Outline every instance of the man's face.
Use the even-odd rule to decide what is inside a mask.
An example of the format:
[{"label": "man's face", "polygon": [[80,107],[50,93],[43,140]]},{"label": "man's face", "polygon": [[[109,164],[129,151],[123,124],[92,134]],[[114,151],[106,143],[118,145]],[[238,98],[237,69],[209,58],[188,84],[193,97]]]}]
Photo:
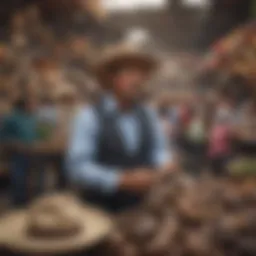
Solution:
[{"label": "man's face", "polygon": [[76,103],[76,99],[74,97],[67,95],[68,96],[64,96],[62,99],[61,98],[59,102],[62,107],[68,108],[72,106]]},{"label": "man's face", "polygon": [[146,76],[145,72],[135,68],[126,68],[118,72],[113,80],[113,89],[116,95],[122,99],[132,101],[136,100],[139,96],[141,92],[142,88],[142,83],[146,80]]}]

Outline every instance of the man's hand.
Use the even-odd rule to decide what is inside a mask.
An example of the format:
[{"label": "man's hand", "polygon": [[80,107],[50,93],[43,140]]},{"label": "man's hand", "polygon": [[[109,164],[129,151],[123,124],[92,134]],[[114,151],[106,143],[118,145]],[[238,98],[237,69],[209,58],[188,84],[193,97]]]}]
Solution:
[{"label": "man's hand", "polygon": [[151,170],[145,169],[139,169],[128,173],[126,173],[122,176],[120,184],[120,189],[126,191],[128,191],[136,193],[144,193],[148,191],[155,183],[158,179],[158,173]]},{"label": "man's hand", "polygon": [[181,171],[180,168],[181,167],[177,164],[178,163],[173,161],[169,163],[170,164],[165,165],[159,169],[158,170],[159,176],[159,180],[165,180],[167,177],[167,180],[170,176],[171,177],[176,173]]},{"label": "man's hand", "polygon": [[166,173],[168,174],[176,172],[179,170],[179,166],[178,166],[177,162],[176,162],[173,161],[169,163],[160,168],[159,172],[160,171],[162,173]]}]

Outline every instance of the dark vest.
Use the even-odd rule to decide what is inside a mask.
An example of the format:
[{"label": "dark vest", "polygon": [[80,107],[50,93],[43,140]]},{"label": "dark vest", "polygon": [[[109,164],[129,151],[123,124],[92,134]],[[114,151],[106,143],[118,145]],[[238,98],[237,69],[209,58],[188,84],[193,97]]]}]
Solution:
[{"label": "dark vest", "polygon": [[[123,137],[126,134],[122,134],[118,125],[118,120],[120,113],[118,110],[111,110],[109,111],[104,108],[104,104],[100,103],[94,107],[98,117],[100,129],[98,140],[98,149],[96,161],[102,165],[110,167],[116,167],[120,168],[120,172],[142,167],[153,167],[152,161],[150,155],[153,141],[152,124],[147,112],[143,106],[138,106],[133,110],[135,116],[138,120],[140,135],[140,143],[139,148],[136,153],[132,154],[132,155],[127,152],[123,141]],[[116,194],[107,196],[95,191],[90,193],[91,195],[89,199],[92,203],[96,204],[110,211],[114,212],[124,210],[133,206],[140,202],[141,198],[138,197],[132,194],[118,191]]]},{"label": "dark vest", "polygon": [[149,167],[152,165],[150,155],[152,143],[152,130],[150,121],[148,115],[146,111],[143,107],[139,106],[134,109],[134,115],[138,120],[140,136],[140,143],[139,148],[137,152],[131,155],[127,152],[122,138],[126,134],[122,134],[119,128],[118,123],[118,119],[121,113],[117,111],[119,110],[106,111],[101,104],[96,108],[100,127],[98,146],[97,162],[104,165],[109,166],[119,167],[119,166],[123,169],[128,169],[142,167]]}]

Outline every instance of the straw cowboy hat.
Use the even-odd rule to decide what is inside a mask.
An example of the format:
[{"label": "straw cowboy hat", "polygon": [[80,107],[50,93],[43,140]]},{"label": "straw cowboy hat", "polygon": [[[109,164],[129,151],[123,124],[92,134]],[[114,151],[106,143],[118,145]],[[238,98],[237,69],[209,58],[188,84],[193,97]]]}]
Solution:
[{"label": "straw cowboy hat", "polygon": [[141,70],[146,73],[150,74],[157,69],[158,64],[156,59],[148,54],[137,50],[133,47],[125,45],[119,45],[117,46],[113,46],[108,48],[103,51],[102,57],[94,66],[94,70],[96,77],[102,86],[107,87],[111,87],[111,81],[114,74],[120,69],[127,67],[132,67],[137,68]]},{"label": "straw cowboy hat", "polygon": [[9,250],[15,253],[34,254],[55,254],[72,253],[94,246],[107,236],[112,230],[112,221],[108,216],[96,209],[87,206],[83,206],[76,198],[71,195],[57,195],[47,196],[37,201],[30,206],[28,210],[15,211],[3,217],[0,223],[0,243]]}]

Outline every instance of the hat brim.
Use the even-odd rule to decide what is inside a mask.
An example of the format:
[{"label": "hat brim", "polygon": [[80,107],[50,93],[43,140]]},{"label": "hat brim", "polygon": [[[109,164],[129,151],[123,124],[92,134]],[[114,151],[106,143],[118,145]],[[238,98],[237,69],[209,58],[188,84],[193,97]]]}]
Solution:
[{"label": "hat brim", "polygon": [[112,221],[110,217],[95,209],[88,207],[83,210],[83,221],[81,224],[82,228],[80,233],[71,237],[54,239],[44,239],[32,238],[27,234],[26,225],[28,216],[27,211],[18,211],[8,215],[1,220],[1,244],[8,250],[15,253],[38,254],[57,254],[78,252],[81,250],[89,248],[96,245],[107,237],[112,231]]},{"label": "hat brim", "polygon": [[111,85],[111,80],[114,75],[120,70],[126,68],[135,68],[149,75],[155,71],[156,71],[158,67],[158,63],[157,60],[152,57],[148,55],[135,53],[123,53],[103,60],[97,65],[94,68],[94,73],[97,79],[102,87],[110,87]]}]

